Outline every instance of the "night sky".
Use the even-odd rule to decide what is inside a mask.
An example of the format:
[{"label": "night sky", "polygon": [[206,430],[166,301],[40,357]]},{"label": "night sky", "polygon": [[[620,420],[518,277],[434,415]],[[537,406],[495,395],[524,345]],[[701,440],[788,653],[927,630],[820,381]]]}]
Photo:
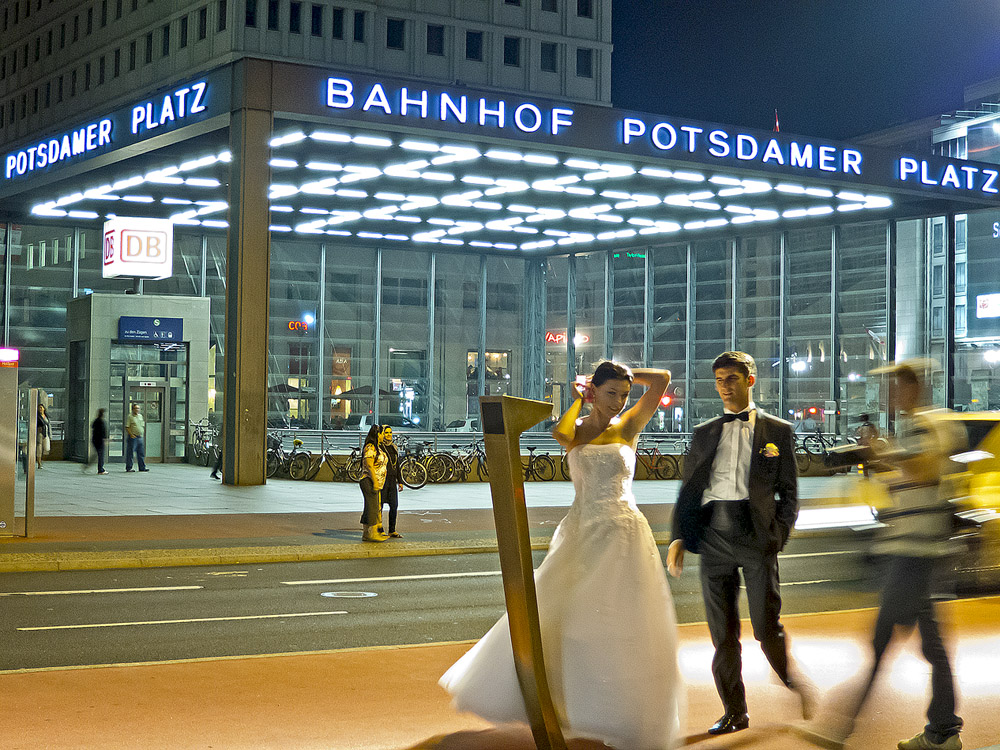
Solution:
[{"label": "night sky", "polygon": [[963,86],[1000,75],[1000,0],[613,0],[613,97],[615,107],[771,130],[777,108],[783,132],[848,140],[855,135],[963,107]]}]

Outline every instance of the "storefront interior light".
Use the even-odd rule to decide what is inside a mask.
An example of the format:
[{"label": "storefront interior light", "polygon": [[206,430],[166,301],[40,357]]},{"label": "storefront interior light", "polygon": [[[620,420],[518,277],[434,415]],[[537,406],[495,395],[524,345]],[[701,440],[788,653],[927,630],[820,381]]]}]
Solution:
[{"label": "storefront interior light", "polygon": [[295,168],[299,166],[298,162],[292,159],[278,158],[272,158],[269,162],[270,167],[287,168]]}]

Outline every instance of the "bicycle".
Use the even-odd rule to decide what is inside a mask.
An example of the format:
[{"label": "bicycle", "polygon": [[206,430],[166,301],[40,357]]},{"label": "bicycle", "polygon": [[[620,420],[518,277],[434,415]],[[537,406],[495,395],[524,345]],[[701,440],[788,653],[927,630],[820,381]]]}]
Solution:
[{"label": "bicycle", "polygon": [[398,468],[400,481],[406,486],[412,489],[419,489],[426,485],[428,479],[427,470],[416,453],[411,452],[408,439],[400,438],[396,441],[399,454],[399,461]]},{"label": "bicycle", "polygon": [[835,447],[836,443],[832,437],[828,438],[817,428],[816,432],[805,435],[801,439],[801,445],[810,455],[825,457],[830,448]]},{"label": "bicycle", "polygon": [[[464,481],[472,472],[473,465],[475,465],[480,482],[489,477],[483,440],[476,440],[462,452],[450,455],[456,467],[452,478],[458,481]],[[459,452],[458,444],[453,444],[452,448]]]},{"label": "bicycle", "polygon": [[219,431],[214,427],[206,417],[196,423],[192,423],[192,455],[197,464],[207,466],[214,463],[218,458],[220,448],[218,444]]},{"label": "bicycle", "polygon": [[268,445],[265,468],[267,478],[272,477],[280,471],[288,474],[291,463],[297,455],[304,454],[311,457],[309,452],[301,449],[302,441],[297,438],[293,440],[293,449],[289,452],[285,452],[281,438],[272,433],[268,435]]},{"label": "bicycle", "polygon": [[674,479],[679,477],[679,467],[676,457],[670,454],[662,453],[659,448],[659,444],[666,441],[660,439],[652,439],[653,446],[637,449],[637,458],[645,467],[649,478],[655,477],[661,479]]},{"label": "bicycle", "polygon": [[536,446],[525,446],[530,454],[526,457],[522,457],[522,466],[524,469],[524,478],[526,481],[530,479],[535,479],[543,481],[552,481],[555,476],[555,465],[550,456],[546,453],[535,455]]},{"label": "bicycle", "polygon": [[289,465],[289,474],[293,480],[313,480],[325,463],[329,467],[334,481],[345,481],[358,482],[364,477],[364,467],[360,447],[354,447],[351,453],[345,461],[338,462],[335,455],[325,448],[316,461],[308,451],[301,451],[292,459]]}]

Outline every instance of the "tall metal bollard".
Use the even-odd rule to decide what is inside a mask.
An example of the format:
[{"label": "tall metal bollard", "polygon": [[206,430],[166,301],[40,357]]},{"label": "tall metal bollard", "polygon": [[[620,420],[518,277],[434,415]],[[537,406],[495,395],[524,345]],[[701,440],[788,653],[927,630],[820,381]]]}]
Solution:
[{"label": "tall metal bollard", "polygon": [[17,388],[18,384],[18,351],[13,349],[0,349],[0,537],[14,536],[14,524],[15,505],[16,469],[18,442]]},{"label": "tall metal bollard", "polygon": [[552,403],[503,396],[479,399],[505,597],[516,671],[536,746],[540,750],[565,750],[566,746],[548,686],[544,664],[526,510],[519,438],[521,433],[551,414]]}]

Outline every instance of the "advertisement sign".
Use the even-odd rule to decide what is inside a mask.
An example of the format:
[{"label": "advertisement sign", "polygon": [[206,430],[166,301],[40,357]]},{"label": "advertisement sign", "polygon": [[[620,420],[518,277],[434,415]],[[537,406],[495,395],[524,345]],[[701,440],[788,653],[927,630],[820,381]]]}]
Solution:
[{"label": "advertisement sign", "polygon": [[119,319],[119,326],[118,339],[125,341],[174,341],[179,342],[183,340],[183,318],[147,317],[122,316]]},{"label": "advertisement sign", "polygon": [[117,217],[104,223],[103,278],[138,277],[158,279],[168,278],[172,275],[173,235],[173,225],[171,220],[127,217]]},{"label": "advertisement sign", "polygon": [[1000,267],[996,260],[1000,255],[1000,212],[988,210],[971,212],[967,215],[967,268],[964,275],[967,285],[965,291],[959,287],[956,291],[960,294],[964,291],[966,295],[967,315],[966,337],[971,338],[994,337],[1000,336]]}]

